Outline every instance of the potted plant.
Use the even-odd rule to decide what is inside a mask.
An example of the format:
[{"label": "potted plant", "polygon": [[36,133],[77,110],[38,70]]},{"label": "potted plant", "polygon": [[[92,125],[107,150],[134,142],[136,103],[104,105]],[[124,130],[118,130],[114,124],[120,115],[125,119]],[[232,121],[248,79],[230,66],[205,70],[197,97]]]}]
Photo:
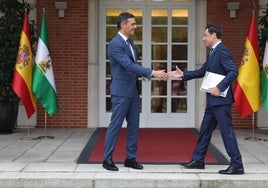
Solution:
[{"label": "potted plant", "polygon": [[[262,64],[265,48],[266,44],[266,40],[268,40],[268,9],[267,9],[263,12],[264,14],[260,17],[259,18],[258,25],[260,26],[259,35],[259,49],[260,63]],[[267,5],[268,7],[268,4]]]},{"label": "potted plant", "polygon": [[[18,50],[22,28],[23,21],[24,15],[24,10],[30,11],[31,8],[29,4],[23,1],[21,2],[13,0],[0,0],[0,133],[11,133],[15,125],[17,120],[18,110],[18,106],[19,98],[14,92],[11,85],[12,85],[13,76]],[[31,31],[31,35],[34,36],[34,32],[33,21],[30,25]]]}]

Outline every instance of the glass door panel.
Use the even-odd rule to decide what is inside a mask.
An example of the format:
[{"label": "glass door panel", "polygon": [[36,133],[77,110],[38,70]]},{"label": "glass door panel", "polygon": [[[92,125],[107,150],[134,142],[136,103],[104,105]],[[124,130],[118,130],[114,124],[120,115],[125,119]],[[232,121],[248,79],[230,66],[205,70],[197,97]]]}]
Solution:
[{"label": "glass door panel", "polygon": [[[186,9],[172,9],[172,23],[171,30],[172,28],[171,35],[171,57],[172,61],[171,66],[173,71],[177,65],[181,70],[187,70],[188,56],[188,47],[189,43],[188,38],[188,10]],[[188,98],[187,93],[187,82],[183,82],[182,80],[172,80],[171,83],[171,113],[187,113],[187,102]]]},{"label": "glass door panel", "polygon": [[[167,70],[168,47],[168,9],[152,9],[151,12],[151,64],[152,69],[156,70],[160,70],[162,69]],[[150,113],[166,113],[167,111],[167,82],[161,82],[157,80],[152,79],[151,84],[151,92],[150,96],[151,100],[148,100],[152,103],[150,104],[151,108]]]}]

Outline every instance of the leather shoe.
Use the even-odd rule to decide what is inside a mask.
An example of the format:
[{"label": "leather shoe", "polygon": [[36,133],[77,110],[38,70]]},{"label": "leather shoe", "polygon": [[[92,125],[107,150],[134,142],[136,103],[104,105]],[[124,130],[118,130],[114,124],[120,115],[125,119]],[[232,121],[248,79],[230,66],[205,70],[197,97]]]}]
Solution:
[{"label": "leather shoe", "polygon": [[137,162],[135,158],[131,158],[133,159],[126,159],[124,165],[125,167],[129,167],[135,169],[139,169],[139,170],[143,169],[143,166]]},{"label": "leather shoe", "polygon": [[118,171],[118,167],[116,166],[112,160],[103,160],[103,168],[104,168],[108,170],[114,171]]},{"label": "leather shoe", "polygon": [[193,160],[187,163],[182,163],[181,165],[188,169],[205,169],[205,165],[204,162],[196,161]]},{"label": "leather shoe", "polygon": [[231,175],[240,175],[244,174],[244,170],[243,167],[239,168],[235,168],[231,166],[230,166],[225,170],[221,170],[217,173]]}]

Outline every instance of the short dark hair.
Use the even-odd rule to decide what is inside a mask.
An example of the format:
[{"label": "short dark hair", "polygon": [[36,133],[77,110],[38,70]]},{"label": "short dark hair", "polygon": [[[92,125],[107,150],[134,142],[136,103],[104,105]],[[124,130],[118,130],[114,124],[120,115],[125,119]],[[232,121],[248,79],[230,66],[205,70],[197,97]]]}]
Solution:
[{"label": "short dark hair", "polygon": [[213,25],[209,25],[204,29],[208,29],[208,32],[211,34],[215,33],[218,39],[221,39],[222,34],[222,30],[221,29],[218,25],[212,24]]},{"label": "short dark hair", "polygon": [[136,17],[132,14],[127,12],[124,12],[120,14],[117,19],[117,28],[120,29],[121,29],[121,23],[127,23],[127,22],[129,18],[133,18]]}]

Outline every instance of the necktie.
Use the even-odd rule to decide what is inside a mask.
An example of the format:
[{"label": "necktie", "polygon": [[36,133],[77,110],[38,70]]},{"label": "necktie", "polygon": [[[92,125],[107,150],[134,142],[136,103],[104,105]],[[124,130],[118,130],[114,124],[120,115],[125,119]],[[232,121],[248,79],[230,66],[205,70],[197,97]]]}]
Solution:
[{"label": "necktie", "polygon": [[130,40],[128,38],[126,41],[129,47],[130,47]]},{"label": "necktie", "polygon": [[131,52],[134,59],[135,60],[134,50],[133,49],[130,43],[130,40],[128,38],[126,41],[128,45],[128,47],[129,47]]},{"label": "necktie", "polygon": [[210,56],[213,52],[214,48],[211,48],[209,54]]}]

